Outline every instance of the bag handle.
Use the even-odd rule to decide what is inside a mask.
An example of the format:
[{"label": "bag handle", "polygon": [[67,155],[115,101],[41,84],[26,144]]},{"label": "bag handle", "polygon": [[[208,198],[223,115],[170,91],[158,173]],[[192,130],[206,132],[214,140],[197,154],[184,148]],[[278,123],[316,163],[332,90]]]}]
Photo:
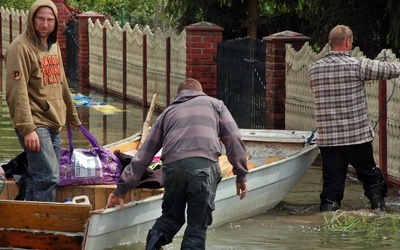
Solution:
[{"label": "bag handle", "polygon": [[[99,146],[98,142],[94,136],[82,125],[80,125],[78,126],[80,130],[85,136],[92,146],[92,147],[99,148]],[[68,126],[68,132],[69,146],[71,154],[71,156],[74,148],[72,138],[72,131],[69,125]]]}]

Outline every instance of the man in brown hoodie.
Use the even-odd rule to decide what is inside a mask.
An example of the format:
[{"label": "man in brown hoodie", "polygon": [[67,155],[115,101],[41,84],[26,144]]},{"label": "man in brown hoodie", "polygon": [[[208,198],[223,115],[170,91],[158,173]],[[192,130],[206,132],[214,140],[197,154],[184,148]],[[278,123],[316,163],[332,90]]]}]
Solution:
[{"label": "man in brown hoodie", "polygon": [[81,124],[70,93],[63,66],[60,48],[57,42],[58,20],[57,8],[51,0],[37,0],[31,7],[28,14],[26,30],[13,41],[6,52],[6,98],[13,124],[21,145],[27,155],[28,165],[28,177],[26,193],[26,200],[37,201],[55,201],[56,189],[59,182],[59,168],[61,145],[61,136],[60,131],[64,125],[68,124],[73,127]]}]

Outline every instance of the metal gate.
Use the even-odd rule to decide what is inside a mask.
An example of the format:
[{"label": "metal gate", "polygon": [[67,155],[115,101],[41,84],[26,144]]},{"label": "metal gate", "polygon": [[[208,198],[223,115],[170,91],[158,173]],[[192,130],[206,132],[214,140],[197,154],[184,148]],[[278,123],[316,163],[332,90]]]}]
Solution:
[{"label": "metal gate", "polygon": [[265,103],[266,99],[265,62],[266,53],[264,41],[246,37],[225,41],[218,43],[217,58],[217,98],[223,101],[231,113],[240,128],[262,129],[266,127],[266,105]]},{"label": "metal gate", "polygon": [[77,28],[77,24],[76,20],[72,19],[71,18],[67,24],[67,28],[65,32],[66,38],[66,67],[65,72],[69,82],[71,86],[78,83],[78,72],[77,68],[78,62],[77,57],[78,59],[78,44],[77,39],[78,33]]}]

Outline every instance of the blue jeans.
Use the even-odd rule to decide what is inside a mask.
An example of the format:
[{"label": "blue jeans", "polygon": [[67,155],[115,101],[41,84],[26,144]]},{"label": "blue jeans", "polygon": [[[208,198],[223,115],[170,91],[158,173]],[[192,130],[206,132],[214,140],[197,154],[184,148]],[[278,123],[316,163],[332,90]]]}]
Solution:
[{"label": "blue jeans", "polygon": [[214,201],[218,184],[222,177],[219,163],[210,160],[205,158],[188,158],[163,166],[163,184],[165,189],[162,206],[162,215],[156,221],[149,233],[162,236],[162,246],[172,242],[173,238],[185,223],[185,212],[187,204],[187,226],[183,238],[181,249],[205,249],[206,235],[207,228],[212,222],[212,213],[215,209]]},{"label": "blue jeans", "polygon": [[24,138],[17,130],[17,134],[20,143],[27,155],[28,168],[27,170],[28,174],[26,191],[25,200],[30,201],[41,201],[54,202],[56,199],[56,189],[59,182],[59,170],[61,146],[61,136],[60,132],[46,127],[39,127],[35,130],[38,134],[41,148],[39,152],[34,152],[26,148],[24,144]]}]

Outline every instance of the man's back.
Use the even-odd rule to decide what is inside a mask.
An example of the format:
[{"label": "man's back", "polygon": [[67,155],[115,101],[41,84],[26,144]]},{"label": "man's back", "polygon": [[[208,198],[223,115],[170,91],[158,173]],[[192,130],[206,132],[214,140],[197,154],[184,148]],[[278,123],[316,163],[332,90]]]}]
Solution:
[{"label": "man's back", "polygon": [[204,157],[214,161],[218,161],[218,157],[221,153],[221,146],[219,140],[219,134],[221,130],[227,130],[226,125],[232,121],[224,107],[223,103],[214,98],[208,96],[201,92],[190,90],[183,90],[162,116],[159,125],[162,126],[163,136],[163,162],[166,164],[180,159],[194,157]]}]

